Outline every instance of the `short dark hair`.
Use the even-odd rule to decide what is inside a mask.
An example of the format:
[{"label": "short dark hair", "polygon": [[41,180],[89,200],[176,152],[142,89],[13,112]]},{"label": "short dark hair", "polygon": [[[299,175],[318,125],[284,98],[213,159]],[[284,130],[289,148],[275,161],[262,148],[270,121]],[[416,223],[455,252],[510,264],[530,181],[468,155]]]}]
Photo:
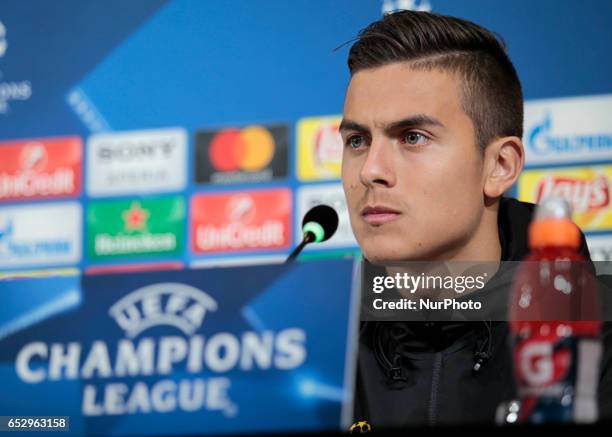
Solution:
[{"label": "short dark hair", "polygon": [[361,70],[374,68],[397,62],[410,62],[414,69],[439,69],[456,74],[462,81],[462,107],[475,126],[476,141],[483,148],[498,137],[509,136],[523,137],[523,100],[521,86],[517,73],[507,54],[504,42],[490,31],[470,21],[433,13],[410,11],[399,11],[385,16],[362,30],[349,52],[348,65],[351,75]]}]

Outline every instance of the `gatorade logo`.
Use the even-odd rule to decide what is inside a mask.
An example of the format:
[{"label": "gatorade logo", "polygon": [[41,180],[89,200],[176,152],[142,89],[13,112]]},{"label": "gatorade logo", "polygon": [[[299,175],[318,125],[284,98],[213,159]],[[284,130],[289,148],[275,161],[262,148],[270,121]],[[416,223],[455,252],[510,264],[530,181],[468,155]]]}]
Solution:
[{"label": "gatorade logo", "polygon": [[530,387],[542,387],[549,386],[565,378],[571,366],[572,355],[568,348],[560,346],[554,336],[549,336],[549,339],[543,340],[536,339],[532,340],[527,340],[518,346],[517,351],[516,361],[521,379]]},{"label": "gatorade logo", "polygon": [[219,171],[258,171],[269,164],[274,154],[275,146],[275,142],[273,137],[269,131],[260,126],[250,126],[241,130],[235,129],[228,129],[220,131],[213,139],[209,151],[209,155],[212,165]]},{"label": "gatorade logo", "polygon": [[271,126],[251,125],[241,128],[234,127],[211,131],[201,131],[196,133],[196,182],[217,184],[263,182],[287,176],[288,166],[287,160],[288,150],[288,127],[284,125]]},{"label": "gatorade logo", "polygon": [[531,385],[545,385],[553,380],[552,348],[551,343],[537,342],[526,344],[521,350],[520,359],[520,369],[523,376],[527,383]]}]

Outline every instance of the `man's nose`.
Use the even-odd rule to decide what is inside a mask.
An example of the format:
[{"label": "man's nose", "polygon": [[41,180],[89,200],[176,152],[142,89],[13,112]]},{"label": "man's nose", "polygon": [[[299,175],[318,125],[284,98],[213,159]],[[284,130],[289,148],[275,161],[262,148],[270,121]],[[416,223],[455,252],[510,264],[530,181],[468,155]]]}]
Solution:
[{"label": "man's nose", "polygon": [[396,182],[396,178],[392,145],[386,141],[373,141],[369,147],[366,159],[361,169],[360,176],[361,181],[364,185],[371,186],[381,185],[387,187],[393,186]]}]

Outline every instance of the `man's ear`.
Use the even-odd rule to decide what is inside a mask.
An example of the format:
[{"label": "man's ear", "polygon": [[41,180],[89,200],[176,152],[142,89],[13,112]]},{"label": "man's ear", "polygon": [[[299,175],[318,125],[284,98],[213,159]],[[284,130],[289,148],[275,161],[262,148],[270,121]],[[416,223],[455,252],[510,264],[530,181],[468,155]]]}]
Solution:
[{"label": "man's ear", "polygon": [[484,194],[487,198],[496,199],[502,196],[517,180],[524,166],[524,147],[520,138],[513,136],[496,139],[486,147],[484,153],[485,174],[484,187]]}]

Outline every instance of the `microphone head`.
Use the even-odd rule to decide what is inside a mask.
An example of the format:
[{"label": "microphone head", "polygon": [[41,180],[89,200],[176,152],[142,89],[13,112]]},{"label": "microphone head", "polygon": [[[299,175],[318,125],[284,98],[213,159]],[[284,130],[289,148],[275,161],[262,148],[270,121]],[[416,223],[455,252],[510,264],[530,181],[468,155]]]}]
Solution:
[{"label": "microphone head", "polygon": [[327,240],[333,236],[337,229],[339,220],[336,211],[331,207],[327,205],[321,204],[310,209],[305,215],[302,222],[302,229],[304,233],[311,232],[315,237],[314,242],[318,243]]}]

